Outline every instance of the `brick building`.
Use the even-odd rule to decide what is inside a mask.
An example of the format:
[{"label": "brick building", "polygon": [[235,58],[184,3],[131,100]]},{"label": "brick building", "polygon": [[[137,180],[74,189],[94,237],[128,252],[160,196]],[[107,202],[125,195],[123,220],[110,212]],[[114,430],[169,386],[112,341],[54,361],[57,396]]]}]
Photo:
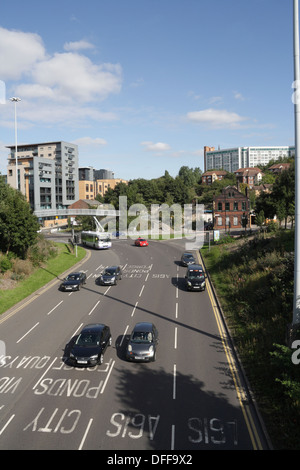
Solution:
[{"label": "brick building", "polygon": [[228,186],[222,190],[222,193],[214,197],[213,202],[213,212],[214,230],[223,229],[230,231],[230,229],[239,229],[243,228],[243,218],[247,216],[247,227],[250,227],[250,203],[249,198],[237,190],[236,186]]}]

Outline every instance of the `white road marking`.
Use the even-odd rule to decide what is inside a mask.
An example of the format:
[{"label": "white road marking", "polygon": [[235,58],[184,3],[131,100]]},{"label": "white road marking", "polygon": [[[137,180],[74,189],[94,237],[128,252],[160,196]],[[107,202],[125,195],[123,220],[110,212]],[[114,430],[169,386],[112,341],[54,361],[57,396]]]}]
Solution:
[{"label": "white road marking", "polygon": [[98,305],[100,302],[100,300],[99,300],[92,309],[89,313],[88,315],[90,316],[95,309]]},{"label": "white road marking", "polygon": [[115,362],[114,360],[111,366],[110,371],[109,371],[105,381],[102,388],[100,393],[102,394],[104,391],[109,378],[112,371],[113,367],[115,363]]},{"label": "white road marking", "polygon": [[53,309],[51,310],[46,314],[49,315],[62,303],[63,303],[63,299],[62,301],[58,303],[55,307],[51,308]]},{"label": "white road marking", "polygon": [[82,448],[84,444],[85,440],[90,428],[93,421],[93,419],[90,419],[87,427],[83,437],[79,446],[78,450],[82,450]]},{"label": "white road marking", "polygon": [[176,399],[176,364],[174,364],[173,373],[173,399]]},{"label": "white road marking", "polygon": [[131,316],[132,318],[134,314],[137,306],[138,304],[138,302],[136,302],[135,306],[132,312]]},{"label": "white road marking", "polygon": [[30,333],[39,323],[38,321],[31,329],[20,338],[17,342],[18,343]]},{"label": "white road marking", "polygon": [[0,435],[1,435],[12,420],[13,419],[15,415],[13,414],[7,422],[0,431]]}]

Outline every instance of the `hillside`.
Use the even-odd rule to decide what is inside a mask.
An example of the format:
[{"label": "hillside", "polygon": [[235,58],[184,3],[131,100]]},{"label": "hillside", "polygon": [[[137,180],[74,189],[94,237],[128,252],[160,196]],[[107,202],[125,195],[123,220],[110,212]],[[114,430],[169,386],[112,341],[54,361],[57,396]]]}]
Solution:
[{"label": "hillside", "polygon": [[275,449],[298,449],[300,440],[300,365],[294,365],[291,358],[293,350],[287,347],[287,326],[292,322],[294,273],[294,231],[289,230],[268,234],[264,238],[261,234],[250,238],[241,238],[237,240],[227,237],[227,242],[211,247],[210,251],[205,247],[201,252],[218,297],[252,389],[255,394],[260,410],[265,422],[272,442]]}]

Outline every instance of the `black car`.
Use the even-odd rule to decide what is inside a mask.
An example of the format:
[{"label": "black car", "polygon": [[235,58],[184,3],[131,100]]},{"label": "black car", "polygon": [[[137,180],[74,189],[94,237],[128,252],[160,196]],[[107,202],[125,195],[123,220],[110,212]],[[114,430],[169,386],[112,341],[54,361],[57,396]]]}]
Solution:
[{"label": "black car", "polygon": [[184,252],[181,258],[181,262],[182,266],[187,266],[191,264],[195,264],[195,259],[192,253],[186,252],[185,254]]},{"label": "black car", "polygon": [[86,274],[82,272],[75,272],[70,274],[65,278],[60,286],[60,290],[65,291],[69,291],[80,290],[80,287],[86,283]]},{"label": "black car", "polygon": [[96,323],[98,324],[87,324],[81,331],[72,347],[69,360],[76,366],[92,366],[103,363],[104,358],[104,354],[108,346],[112,345],[112,339],[110,329],[107,325]]},{"label": "black car", "polygon": [[107,267],[100,276],[99,281],[101,285],[116,285],[118,281],[122,279],[122,271],[120,267],[121,266],[110,266],[112,267]]},{"label": "black car", "polygon": [[186,276],[185,275],[187,291],[188,290],[193,290],[204,291],[206,287],[205,274],[202,266],[200,265],[194,264],[189,266],[188,265]]},{"label": "black car", "polygon": [[145,322],[141,322],[136,324],[132,332],[129,340],[127,346],[126,355],[126,359],[132,361],[136,361],[140,362],[145,361],[155,361],[156,357],[156,353],[158,342],[158,331],[153,323]]}]

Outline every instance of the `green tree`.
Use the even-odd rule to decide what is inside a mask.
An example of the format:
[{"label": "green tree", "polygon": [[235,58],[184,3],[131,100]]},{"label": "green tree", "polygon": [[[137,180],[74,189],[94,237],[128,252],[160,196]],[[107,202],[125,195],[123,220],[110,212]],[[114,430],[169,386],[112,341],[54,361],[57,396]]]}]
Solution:
[{"label": "green tree", "polygon": [[36,242],[37,238],[37,231],[39,227],[38,221],[31,209],[23,194],[6,184],[3,177],[0,177],[0,250],[7,254],[11,252],[25,260],[28,248]]}]

